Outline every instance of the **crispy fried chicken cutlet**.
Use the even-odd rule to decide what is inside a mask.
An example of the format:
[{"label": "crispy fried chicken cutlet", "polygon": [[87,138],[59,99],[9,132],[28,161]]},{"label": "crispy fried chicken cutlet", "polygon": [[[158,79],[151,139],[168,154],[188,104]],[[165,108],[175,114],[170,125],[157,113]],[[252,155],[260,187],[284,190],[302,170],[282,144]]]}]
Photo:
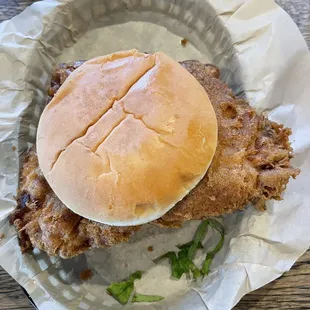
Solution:
[{"label": "crispy fried chicken cutlet", "polygon": [[[202,64],[197,61],[185,61],[180,63],[197,79],[207,92],[215,111],[218,122],[218,146],[212,163],[206,175],[194,189],[181,201],[162,217],[150,224],[167,227],[180,227],[184,221],[221,215],[244,209],[249,203],[263,211],[267,199],[281,200],[281,194],[285,189],[290,177],[296,178],[300,170],[291,167],[292,149],[288,140],[291,130],[276,123],[270,121],[262,115],[258,115],[248,104],[244,99],[236,98],[226,84],[219,79],[219,71],[215,66]],[[45,251],[50,255],[58,255],[64,258],[73,257],[87,250],[104,247],[108,247],[127,240],[135,233],[140,230],[143,226],[120,227],[101,224],[84,218],[72,212],[57,198],[47,183],[39,167],[35,148],[33,147],[26,157],[23,166],[17,200],[18,204],[10,219],[18,232],[20,244],[23,252],[36,247]],[[71,63],[58,65],[52,76],[52,83],[48,92],[50,100],[73,70],[80,66],[83,62],[79,61]]]}]

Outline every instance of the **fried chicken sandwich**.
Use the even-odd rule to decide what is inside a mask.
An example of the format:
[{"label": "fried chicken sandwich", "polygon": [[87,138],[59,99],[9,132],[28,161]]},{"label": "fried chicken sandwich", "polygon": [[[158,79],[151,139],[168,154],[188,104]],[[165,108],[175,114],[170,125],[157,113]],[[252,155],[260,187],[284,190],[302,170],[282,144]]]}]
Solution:
[{"label": "fried chicken sandwich", "polygon": [[186,61],[178,63],[163,53],[145,54],[130,50],[95,58],[85,62],[80,61],[58,66],[52,76],[52,84],[49,90],[50,101],[43,112],[38,126],[36,146],[30,150],[24,161],[17,200],[19,205],[11,216],[11,222],[17,229],[22,250],[27,251],[35,246],[51,255],[58,255],[64,258],[72,257],[92,248],[107,247],[127,240],[145,225],[156,225],[164,227],[180,227],[184,221],[221,215],[243,209],[250,204],[263,209],[267,199],[281,199],[281,195],[291,177],[295,178],[299,171],[291,166],[292,150],[288,139],[290,130],[256,113],[244,99],[236,98],[231,91],[219,78],[219,71],[215,66],[203,64],[197,61]]}]

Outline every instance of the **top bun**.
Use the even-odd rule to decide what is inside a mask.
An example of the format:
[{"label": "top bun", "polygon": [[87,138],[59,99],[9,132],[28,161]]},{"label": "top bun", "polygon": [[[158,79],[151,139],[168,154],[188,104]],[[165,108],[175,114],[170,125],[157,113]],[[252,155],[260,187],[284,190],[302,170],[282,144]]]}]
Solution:
[{"label": "top bun", "polygon": [[211,162],[217,146],[217,122],[215,113],[206,92],[194,77],[175,61],[163,53],[143,54],[133,49],[91,59],[83,64],[70,75],[44,110],[39,123],[37,135],[37,150],[40,167],[49,184],[61,201],[74,212],[86,218],[111,225],[126,226],[142,224],[156,219],[162,216],[193,189],[205,174]]}]

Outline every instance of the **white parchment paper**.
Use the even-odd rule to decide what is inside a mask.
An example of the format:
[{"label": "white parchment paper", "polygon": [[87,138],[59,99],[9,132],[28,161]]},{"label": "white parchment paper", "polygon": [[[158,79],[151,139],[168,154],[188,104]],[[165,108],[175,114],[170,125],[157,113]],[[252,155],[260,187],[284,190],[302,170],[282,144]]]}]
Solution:
[{"label": "white parchment paper", "polygon": [[[289,269],[296,260],[310,246],[310,87],[310,55],[301,34],[289,16],[271,0],[203,0],[199,1],[189,0],[65,0],[61,1],[51,0],[36,3],[14,18],[0,24],[0,159],[0,233],[5,235],[0,242],[0,263],[28,292],[40,309],[117,309],[121,308],[104,290],[111,281],[119,280],[138,269],[146,270],[142,280],[137,282],[137,290],[143,293],[158,294],[166,297],[164,301],[148,305],[128,305],[133,309],[206,309],[215,310],[232,308],[243,295],[273,280]],[[291,127],[293,131],[291,138],[295,153],[293,164],[301,169],[301,174],[295,181],[291,180],[281,202],[270,201],[266,212],[262,213],[250,207],[244,211],[223,217],[227,233],[224,246],[212,266],[212,273],[201,283],[190,283],[185,277],[178,281],[171,280],[168,264],[154,265],[151,260],[180,243],[190,240],[197,226],[195,221],[186,223],[182,229],[162,229],[149,226],[135,236],[129,243],[117,245],[111,248],[90,252],[70,260],[49,257],[36,249],[32,253],[21,255],[14,227],[10,227],[7,217],[16,205],[14,198],[18,184],[19,169],[23,155],[35,140],[36,125],[46,101],[46,92],[50,82],[52,68],[57,62],[85,59],[112,52],[132,48],[145,52],[161,50],[178,60],[195,59],[213,63],[221,68],[223,79],[239,94],[246,95],[250,103],[259,111],[266,111],[271,119]],[[79,272],[91,267],[95,275],[88,281],[82,282],[79,278]],[[184,48],[180,43],[181,38],[188,38],[189,44]],[[147,252],[147,246],[154,246],[154,252]]]}]

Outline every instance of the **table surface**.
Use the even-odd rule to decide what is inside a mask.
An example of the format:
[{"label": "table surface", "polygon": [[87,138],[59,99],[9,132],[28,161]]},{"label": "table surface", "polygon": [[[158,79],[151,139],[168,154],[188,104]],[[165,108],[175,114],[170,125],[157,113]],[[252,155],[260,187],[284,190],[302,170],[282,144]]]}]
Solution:
[{"label": "table surface", "polygon": [[[310,250],[308,250],[295,264],[290,271],[286,272],[283,276],[269,284],[243,297],[234,309],[248,309],[310,309]],[[28,299],[19,285],[0,267],[0,309],[34,309]],[[310,18],[310,0],[278,0],[277,2],[289,13],[297,24],[305,36],[309,35],[308,29]],[[31,0],[0,0],[0,22],[4,20],[9,19],[20,12],[29,5],[35,1]]]}]

